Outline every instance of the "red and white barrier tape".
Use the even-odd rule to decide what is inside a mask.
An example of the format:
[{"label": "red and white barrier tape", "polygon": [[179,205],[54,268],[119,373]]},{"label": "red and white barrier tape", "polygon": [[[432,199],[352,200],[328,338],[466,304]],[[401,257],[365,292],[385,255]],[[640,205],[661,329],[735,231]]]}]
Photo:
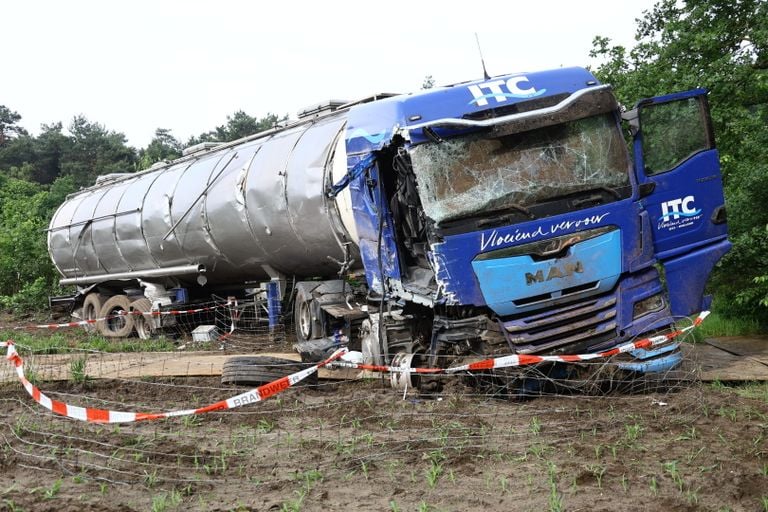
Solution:
[{"label": "red and white barrier tape", "polygon": [[178,316],[198,313],[215,310],[216,309],[229,306],[230,302],[214,306],[185,310],[153,311],[148,312],[136,311],[121,311],[117,314],[101,318],[84,320],[73,322],[53,324],[40,324],[27,326],[15,327],[14,330],[29,329],[47,329],[52,330],[62,328],[86,326],[123,316],[130,316],[128,315],[153,317],[162,316]]},{"label": "red and white barrier tape", "polygon": [[348,360],[338,361],[348,352],[347,348],[340,348],[325,360],[313,366],[235,396],[201,408],[172,411],[160,413],[141,413],[78,407],[51,399],[42,393],[36,386],[29,382],[24,373],[23,361],[15,349],[15,345],[11,340],[0,343],[0,347],[8,347],[6,358],[14,364],[18,377],[25,389],[36,402],[54,413],[78,420],[99,423],[115,423],[134,422],[200,414],[229,409],[264,400],[290,387],[325,366],[349,368],[379,372],[404,372],[424,374],[454,374],[459,372],[531,365],[543,362],[553,362],[574,363],[609,357],[639,349],[646,349],[663,344],[697,327],[709,315],[709,311],[703,311],[695,320],[692,325],[663,335],[655,336],[624,344],[603,352],[573,355],[543,356],[520,354],[492,358],[460,366],[448,368],[412,368],[365,364]]},{"label": "red and white barrier tape", "polygon": [[453,374],[459,372],[523,366],[536,364],[544,362],[553,362],[574,363],[609,357],[634,350],[651,348],[671,340],[691,330],[700,325],[710,312],[704,310],[694,321],[692,325],[669,333],[626,343],[609,350],[597,353],[579,354],[575,355],[543,356],[519,354],[497,357],[459,366],[447,368],[418,368],[387,366],[341,361],[337,361],[331,364],[331,367],[340,367],[388,373],[445,374]]},{"label": "red and white barrier tape", "polygon": [[54,413],[77,420],[95,423],[122,423],[154,420],[180,416],[196,415],[216,411],[231,409],[252,403],[262,401],[294,385],[347,353],[347,348],[342,348],[336,351],[329,357],[320,363],[232,397],[200,408],[156,413],[151,413],[116,411],[75,406],[51,399],[40,391],[38,387],[29,382],[24,373],[23,361],[16,350],[13,341],[0,342],[0,347],[8,347],[6,358],[15,366],[18,377],[28,394],[38,403]]}]

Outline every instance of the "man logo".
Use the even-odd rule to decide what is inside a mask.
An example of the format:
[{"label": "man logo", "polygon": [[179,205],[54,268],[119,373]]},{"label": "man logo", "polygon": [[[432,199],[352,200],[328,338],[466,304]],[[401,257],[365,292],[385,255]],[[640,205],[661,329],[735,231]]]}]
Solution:
[{"label": "man logo", "polygon": [[552,279],[569,277],[577,273],[583,273],[584,269],[583,265],[579,260],[574,263],[567,263],[561,268],[554,266],[550,267],[545,278],[543,270],[538,270],[535,274],[527,272],[525,275],[526,285],[530,286],[534,284],[541,283],[552,280]]}]

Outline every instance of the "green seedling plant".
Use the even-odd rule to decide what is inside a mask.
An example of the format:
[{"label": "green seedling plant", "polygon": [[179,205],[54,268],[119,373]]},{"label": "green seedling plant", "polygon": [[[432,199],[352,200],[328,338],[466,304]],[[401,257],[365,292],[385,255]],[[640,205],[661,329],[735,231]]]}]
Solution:
[{"label": "green seedling plant", "polygon": [[587,470],[590,471],[595,478],[598,488],[602,488],[602,480],[607,468],[605,465],[597,464],[591,464],[587,466]]},{"label": "green seedling plant", "polygon": [[665,472],[669,474],[675,484],[680,492],[683,492],[684,482],[682,477],[677,466],[677,461],[670,461],[662,464]]},{"label": "green seedling plant", "polygon": [[62,483],[62,479],[55,480],[50,488],[44,490],[43,495],[44,500],[50,500],[55,498],[59,493],[61,489]]},{"label": "green seedling plant", "polygon": [[548,502],[550,512],[560,512],[563,510],[562,495],[557,491],[556,468],[555,464],[550,461],[547,462],[548,474],[548,482],[550,490]]},{"label": "green seedling plant", "polygon": [[88,356],[84,355],[70,361],[70,379],[74,384],[85,385],[91,381],[91,377],[86,373],[87,357]]}]

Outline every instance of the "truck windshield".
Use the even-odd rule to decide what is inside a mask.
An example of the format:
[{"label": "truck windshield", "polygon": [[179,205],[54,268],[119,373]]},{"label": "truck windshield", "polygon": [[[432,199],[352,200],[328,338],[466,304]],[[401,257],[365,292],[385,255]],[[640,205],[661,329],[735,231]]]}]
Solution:
[{"label": "truck windshield", "polygon": [[477,216],[485,212],[500,212],[506,210],[526,211],[528,207],[559,197],[595,189],[611,192],[615,199],[621,197],[615,190],[629,186],[629,163],[625,143],[612,114],[606,113],[522,132],[502,135],[484,132],[416,146],[410,152],[422,202],[426,215],[439,225],[446,221]]}]

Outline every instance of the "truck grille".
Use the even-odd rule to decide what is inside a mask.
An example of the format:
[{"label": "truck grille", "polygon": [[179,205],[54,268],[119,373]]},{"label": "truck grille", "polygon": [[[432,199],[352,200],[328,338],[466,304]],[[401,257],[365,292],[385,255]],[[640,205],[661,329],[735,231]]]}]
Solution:
[{"label": "truck grille", "polygon": [[612,293],[598,298],[593,297],[563,306],[552,308],[544,312],[509,320],[502,320],[501,324],[506,333],[508,339],[518,353],[529,353],[542,351],[576,353],[591,349],[617,337],[616,306],[616,298]]}]

